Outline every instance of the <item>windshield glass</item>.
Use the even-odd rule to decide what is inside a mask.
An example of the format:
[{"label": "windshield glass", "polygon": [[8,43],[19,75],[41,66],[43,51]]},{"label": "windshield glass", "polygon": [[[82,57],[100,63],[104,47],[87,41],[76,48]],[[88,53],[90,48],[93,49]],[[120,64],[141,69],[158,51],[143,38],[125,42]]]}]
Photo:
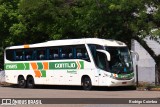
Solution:
[{"label": "windshield glass", "polygon": [[133,72],[133,66],[131,56],[127,47],[104,47],[106,48],[106,52],[107,51],[110,53],[111,57],[111,61],[109,61],[109,70],[111,73],[122,74],[127,74]]}]

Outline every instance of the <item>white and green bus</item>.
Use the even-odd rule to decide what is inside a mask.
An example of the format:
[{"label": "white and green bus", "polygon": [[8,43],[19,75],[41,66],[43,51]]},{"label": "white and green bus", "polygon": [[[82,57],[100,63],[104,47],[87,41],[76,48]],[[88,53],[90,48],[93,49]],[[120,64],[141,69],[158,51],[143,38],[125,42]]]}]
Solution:
[{"label": "white and green bus", "polygon": [[41,43],[26,45],[6,47],[4,56],[5,64],[5,76],[6,82],[14,84],[18,84],[19,87],[23,88],[27,87],[32,88],[36,85],[67,85],[82,86],[86,90],[90,90],[94,86],[130,86],[134,85],[135,81],[134,79],[133,64],[132,60],[131,55],[125,43],[118,41],[114,40],[110,40],[95,38],[86,38],[82,39],[75,39],[57,40],[49,41]]}]

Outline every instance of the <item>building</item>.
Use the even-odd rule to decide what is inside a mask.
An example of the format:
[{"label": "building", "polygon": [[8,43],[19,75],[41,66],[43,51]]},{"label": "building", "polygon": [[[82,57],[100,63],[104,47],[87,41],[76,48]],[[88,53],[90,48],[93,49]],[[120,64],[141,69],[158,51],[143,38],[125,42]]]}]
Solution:
[{"label": "building", "polygon": [[[138,67],[138,81],[141,82],[146,82],[155,84],[157,81],[157,71],[154,69],[156,69],[155,66],[156,64],[154,60],[149,54],[136,40],[132,40],[132,44],[131,49],[132,50],[138,53],[139,55],[139,61],[137,63]],[[148,37],[147,37],[144,39],[150,48],[154,51],[156,55],[159,55],[160,53],[160,45],[157,41],[153,40]],[[135,62],[134,64],[134,69],[136,69],[135,65],[137,64]],[[136,74],[136,70],[133,71],[135,71],[135,75]],[[134,57],[133,59],[135,60]],[[137,78],[136,76],[135,77]]]}]

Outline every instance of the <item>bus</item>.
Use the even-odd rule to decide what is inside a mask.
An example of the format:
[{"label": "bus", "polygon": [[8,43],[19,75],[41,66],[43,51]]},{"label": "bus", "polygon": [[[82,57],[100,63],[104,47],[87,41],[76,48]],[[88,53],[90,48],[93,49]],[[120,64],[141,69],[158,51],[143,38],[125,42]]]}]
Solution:
[{"label": "bus", "polygon": [[94,86],[106,86],[110,87],[117,86],[134,86],[135,82],[134,77],[133,63],[132,59],[131,54],[126,44],[120,41],[112,40],[108,39],[92,38],[84,38],[80,39],[74,39],[54,40],[41,43],[20,45],[21,46],[15,46],[7,47],[4,52],[5,70],[5,78],[6,82],[14,84],[18,84],[19,88],[32,88],[36,85],[65,85],[82,86],[84,90],[90,90]]}]

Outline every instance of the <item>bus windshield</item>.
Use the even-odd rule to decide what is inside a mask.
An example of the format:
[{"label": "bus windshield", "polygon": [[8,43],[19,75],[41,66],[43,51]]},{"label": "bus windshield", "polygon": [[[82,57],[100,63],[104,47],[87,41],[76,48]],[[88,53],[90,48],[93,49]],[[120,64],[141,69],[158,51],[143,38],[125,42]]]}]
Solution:
[{"label": "bus windshield", "polygon": [[109,61],[109,72],[119,74],[127,74],[133,72],[133,67],[132,60],[131,56],[127,47],[105,47],[106,51],[108,51],[110,53],[111,57],[111,61]]}]

